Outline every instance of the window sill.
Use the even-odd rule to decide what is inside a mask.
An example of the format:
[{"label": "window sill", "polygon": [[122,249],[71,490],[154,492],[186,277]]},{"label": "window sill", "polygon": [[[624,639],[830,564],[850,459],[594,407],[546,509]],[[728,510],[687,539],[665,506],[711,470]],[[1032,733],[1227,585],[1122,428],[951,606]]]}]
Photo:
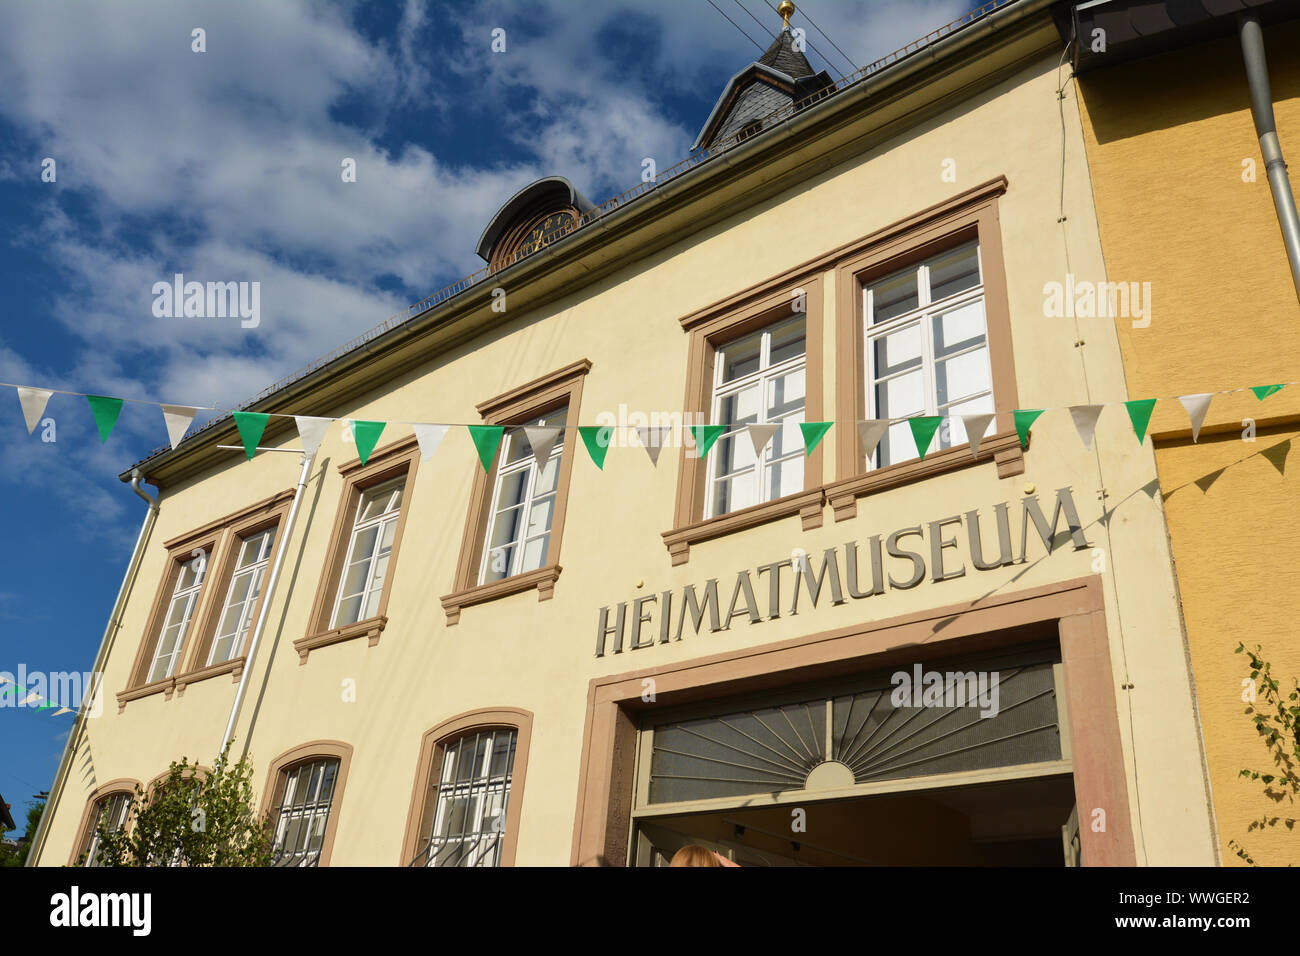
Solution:
[{"label": "window sill", "polygon": [[173,676],[128,689],[117,694],[118,708],[119,713],[123,712],[128,702],[161,693],[165,694],[165,699],[170,700],[176,688],[176,680]]},{"label": "window sill", "polygon": [[512,576],[501,580],[455,592],[442,597],[441,602],[445,612],[447,626],[457,625],[462,608],[491,601],[506,596],[536,589],[539,602],[553,599],[554,587],[562,569],[560,565],[550,565],[539,569]]},{"label": "window sill", "polygon": [[857,513],[857,499],[866,495],[993,459],[1000,479],[1025,473],[1024,450],[1015,431],[996,433],[983,439],[977,457],[971,454],[969,444],[948,448],[921,459],[904,462],[871,471],[826,485],[825,492],[837,522],[855,518]]},{"label": "window sill", "polygon": [[824,489],[819,488],[798,493],[661,533],[674,566],[688,563],[691,545],[798,514],[801,518],[804,531],[823,526]]},{"label": "window sill", "polygon": [[293,642],[294,649],[299,653],[300,665],[305,664],[311,651],[324,647],[366,636],[369,646],[375,646],[379,641],[380,636],[386,625],[388,618],[381,615],[356,622],[346,626],[308,635]]},{"label": "window sill", "polygon": [[245,658],[241,656],[178,676],[174,679],[178,696],[183,696],[186,686],[195,683],[225,674],[232,674],[232,683],[238,683],[242,675],[245,662]]}]

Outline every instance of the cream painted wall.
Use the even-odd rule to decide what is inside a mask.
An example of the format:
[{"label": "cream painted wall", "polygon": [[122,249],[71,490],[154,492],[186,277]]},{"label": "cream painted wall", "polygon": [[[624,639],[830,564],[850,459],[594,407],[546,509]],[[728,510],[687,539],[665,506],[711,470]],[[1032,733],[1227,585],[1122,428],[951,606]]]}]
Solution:
[{"label": "cream painted wall", "polygon": [[[581,452],[575,464],[555,598],[541,604],[532,591],[464,610],[459,625],[447,628],[438,598],[450,590],[476,458],[466,432],[456,430],[417,474],[383,637],[373,649],[360,640],[318,650],[301,666],[290,642],[303,635],[341,489],[337,466],[356,455],[332,428],[318,460],[239,728],[243,740],[269,667],[251,746],[260,779],[273,757],[308,740],[340,739],[356,747],[339,816],[333,864],[398,864],[421,733],[449,717],[473,709],[512,705],[534,712],[534,728],[517,854],[520,865],[569,863],[588,682],[594,677],[839,627],[865,614],[877,619],[1093,573],[1096,554],[1060,550],[1046,559],[832,607],[824,598],[815,611],[598,660],[593,655],[598,607],[716,577],[727,595],[736,570],[962,512],[1018,499],[1031,481],[1048,507],[1053,489],[1071,485],[1092,544],[1104,551],[1108,625],[1117,685],[1130,673],[1138,687],[1116,695],[1140,862],[1205,865],[1215,857],[1161,505],[1139,490],[1156,476],[1149,445],[1139,448],[1120,416],[1104,416],[1092,453],[1084,450],[1065,411],[1055,410],[1039,419],[1023,476],[1000,481],[991,462],[861,499],[857,518],[804,533],[797,517],[694,546],[688,565],[672,568],[660,535],[671,527],[678,456],[665,452],[656,470],[640,448],[613,448],[602,473]],[[579,420],[592,423],[601,410],[680,411],[685,386],[686,344],[678,318],[998,175],[1011,183],[1000,207],[1021,407],[1055,406],[1126,398],[1114,331],[1104,323],[1076,327],[1043,315],[1042,286],[1068,271],[1103,273],[1073,94],[1066,99],[1066,225],[1058,225],[1061,136],[1054,57],[1045,57],[1019,74],[887,143],[620,272],[427,365],[332,414],[366,419],[476,422],[474,404],[583,357],[592,360]],[[96,777],[149,779],[182,754],[211,759],[235,691],[227,677],[189,686],[183,698],[134,700],[120,716],[111,700],[89,731]],[[168,491],[106,673],[110,695],[123,687],[166,559],[159,543],[294,484],[298,465],[292,456],[265,454],[248,464],[232,453],[230,466]],[[65,862],[89,788],[74,773],[53,822],[44,864]],[[826,334],[827,408],[834,408],[834,299],[830,283],[822,320]],[[1099,525],[1101,487],[1115,511],[1108,529]],[[942,181],[942,162],[956,159],[957,182]],[[346,680],[356,683],[356,703],[341,699]],[[831,429],[824,479],[834,479]]]}]

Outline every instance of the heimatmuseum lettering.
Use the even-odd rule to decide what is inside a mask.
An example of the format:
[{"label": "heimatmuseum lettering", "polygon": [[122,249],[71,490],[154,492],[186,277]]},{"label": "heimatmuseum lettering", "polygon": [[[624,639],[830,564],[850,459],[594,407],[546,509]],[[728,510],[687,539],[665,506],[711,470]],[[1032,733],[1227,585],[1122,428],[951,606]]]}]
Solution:
[{"label": "heimatmuseum lettering", "polygon": [[910,589],[920,584],[928,574],[934,583],[966,575],[955,528],[965,524],[968,562],[978,571],[1027,562],[1029,532],[1032,527],[1050,555],[1062,514],[1076,551],[1089,548],[1069,486],[1057,490],[1052,518],[1049,524],[1036,494],[1021,501],[1019,553],[1014,551],[1008,502],[995,505],[991,525],[984,525],[977,509],[869,538],[860,554],[858,541],[825,550],[815,571],[815,556],[787,558],[737,572],[725,606],[717,578],[711,578],[700,588],[689,584],[678,593],[668,590],[599,609],[595,657],[603,657],[609,649],[615,654],[681,640],[688,624],[697,635],[707,622],[708,632],[727,631],[738,617],[753,624],[799,613],[801,601],[815,608],[825,592],[832,606],[884,593],[885,589]]}]

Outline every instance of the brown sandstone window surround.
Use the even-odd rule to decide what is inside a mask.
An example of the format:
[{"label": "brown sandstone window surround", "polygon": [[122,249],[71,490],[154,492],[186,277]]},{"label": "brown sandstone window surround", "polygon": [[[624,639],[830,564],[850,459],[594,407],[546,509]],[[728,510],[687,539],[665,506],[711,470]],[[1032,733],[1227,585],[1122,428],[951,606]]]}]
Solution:
[{"label": "brown sandstone window surround", "polygon": [[[805,328],[805,389],[804,422],[823,421],[823,290],[819,264],[813,264],[763,284],[679,320],[689,335],[685,411],[711,422],[717,354],[730,343],[797,315],[797,303],[802,299]],[[822,489],[822,446],[803,460],[804,478],[802,491],[705,519],[707,496],[709,492],[710,457],[696,458],[693,448],[684,450],[679,474],[673,529],[662,534],[674,566],[688,562],[691,545],[789,516],[800,515],[804,531],[821,526],[824,499]]]},{"label": "brown sandstone window surround", "polygon": [[296,747],[282,754],[271,762],[262,804],[261,818],[269,818],[273,835],[278,832],[280,810],[291,773],[305,765],[324,760],[337,761],[337,768],[332,779],[328,805],[328,815],[314,866],[328,866],[336,833],[345,786],[354,748],[345,742],[334,740],[317,740]]},{"label": "brown sandstone window surround", "polygon": [[[78,829],[78,837],[69,860],[68,866],[91,865],[89,858],[85,864],[80,863],[81,857],[90,851],[95,838],[100,810],[108,806],[113,799],[125,796],[130,801],[134,801],[139,782],[133,779],[119,778],[108,782],[96,788],[89,796]],[[125,826],[125,815],[120,825]],[[130,804],[125,807],[128,813]]]},{"label": "brown sandstone window surround", "polygon": [[[128,688],[116,695],[121,713],[129,701],[159,693],[169,700],[189,684],[230,672],[237,683],[242,671],[243,658],[239,656],[212,667],[201,666],[200,648],[205,655],[221,609],[212,607],[224,601],[227,576],[219,572],[234,560],[239,534],[250,533],[248,529],[281,528],[294,490],[287,490],[163,543],[170,559],[147,622],[145,634],[133,664]],[[176,662],[170,675],[149,682],[148,677],[167,620],[178,579],[200,559],[203,566],[202,578],[179,647],[175,650]]]},{"label": "brown sandstone window surround", "polygon": [[515,861],[533,719],[532,712],[518,708],[503,707],[468,712],[449,719],[426,732],[421,740],[417,769],[399,865],[411,865],[427,848],[436,810],[437,791],[433,784],[435,772],[442,766],[445,747],[481,731],[513,730],[516,734],[506,809],[506,817],[499,855],[499,866],[513,866]]},{"label": "brown sandstone window surround", "polygon": [[505,426],[507,438],[511,427],[529,424],[558,409],[567,409],[562,453],[559,462],[551,524],[545,557],[540,567],[487,583],[478,583],[493,502],[493,491],[506,444],[504,438],[489,473],[476,466],[468,514],[452,591],[441,598],[448,626],[456,624],[463,608],[536,588],[539,602],[551,599],[561,570],[559,558],[572,469],[580,440],[575,427],[580,423],[581,394],[585,377],[593,365],[585,358],[476,406],[485,424]]},{"label": "brown sandstone window surround", "polygon": [[[405,526],[409,515],[416,471],[420,456],[417,439],[412,435],[376,450],[364,466],[358,458],[338,466],[344,485],[331,534],[327,555],[310,615],[307,634],[292,643],[303,665],[312,650],[365,636],[370,647],[377,644],[387,622],[387,608]],[[366,492],[391,482],[401,482],[400,503],[390,550],[387,556],[382,583],[374,613],[340,626],[332,626],[345,567],[353,541],[358,509]]]},{"label": "brown sandstone window surround", "polygon": [[[836,265],[837,418],[836,479],[824,489],[837,521],[855,517],[857,497],[993,458],[1000,478],[1024,473],[1023,454],[1011,415],[1018,402],[997,199],[1007,189],[1007,179],[999,177],[875,233],[844,251]],[[982,439],[978,458],[971,455],[969,444],[946,448],[916,459],[868,470],[856,427],[844,426],[866,416],[866,382],[864,364],[864,286],[874,281],[973,240],[977,240],[982,262],[983,299],[995,414],[994,433]]]}]

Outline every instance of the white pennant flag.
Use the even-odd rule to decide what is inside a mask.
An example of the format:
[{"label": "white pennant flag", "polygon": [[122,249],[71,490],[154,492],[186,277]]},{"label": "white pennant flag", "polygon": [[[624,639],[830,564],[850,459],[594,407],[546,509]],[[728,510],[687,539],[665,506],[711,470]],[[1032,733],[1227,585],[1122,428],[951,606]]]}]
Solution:
[{"label": "white pennant flag", "polygon": [[70,713],[73,711],[71,709],[66,707],[62,707],[51,716],[59,716],[66,713]]},{"label": "white pennant flag", "polygon": [[1077,430],[1086,448],[1090,450],[1098,420],[1104,405],[1080,405],[1070,407],[1069,410]]},{"label": "white pennant flag", "polygon": [[439,424],[417,424],[413,426],[421,453],[421,461],[428,461],[436,451],[447,432],[450,426]]},{"label": "white pennant flag", "polygon": [[964,415],[960,416],[970,444],[973,457],[978,456],[980,444],[995,416],[993,413],[981,413]]},{"label": "white pennant flag", "polygon": [[754,447],[755,457],[760,457],[765,449],[781,426],[780,424],[756,424],[748,426],[748,432]]},{"label": "white pennant flag", "polygon": [[304,453],[309,456],[314,456],[321,444],[332,419],[306,416],[295,416],[295,421],[302,443]]},{"label": "white pennant flag", "polygon": [[44,700],[44,698],[39,694],[33,691],[25,698],[23,700],[19,701],[17,706],[24,706]]},{"label": "white pennant flag", "polygon": [[48,390],[24,387],[16,387],[29,435],[33,433],[44,411],[52,392]]},{"label": "white pennant flag", "polygon": [[652,461],[652,466],[657,466],[657,461],[671,430],[670,426],[651,427],[647,426],[637,426],[636,430],[641,443]]},{"label": "white pennant flag", "polygon": [[562,432],[561,428],[557,426],[525,426],[524,431],[532,450],[539,469],[544,469],[550,457],[552,451]]},{"label": "white pennant flag", "polygon": [[866,457],[870,457],[875,451],[877,446],[890,426],[890,420],[884,420],[866,420],[858,422],[858,431],[861,447],[861,451]]},{"label": "white pennant flag", "polygon": [[160,404],[162,411],[171,446],[173,451],[183,439],[197,412],[197,408],[188,406]]},{"label": "white pennant flag", "polygon": [[1214,393],[1202,393],[1182,396],[1179,399],[1187,412],[1192,426],[1194,443],[1198,440],[1199,432],[1207,415]]}]

